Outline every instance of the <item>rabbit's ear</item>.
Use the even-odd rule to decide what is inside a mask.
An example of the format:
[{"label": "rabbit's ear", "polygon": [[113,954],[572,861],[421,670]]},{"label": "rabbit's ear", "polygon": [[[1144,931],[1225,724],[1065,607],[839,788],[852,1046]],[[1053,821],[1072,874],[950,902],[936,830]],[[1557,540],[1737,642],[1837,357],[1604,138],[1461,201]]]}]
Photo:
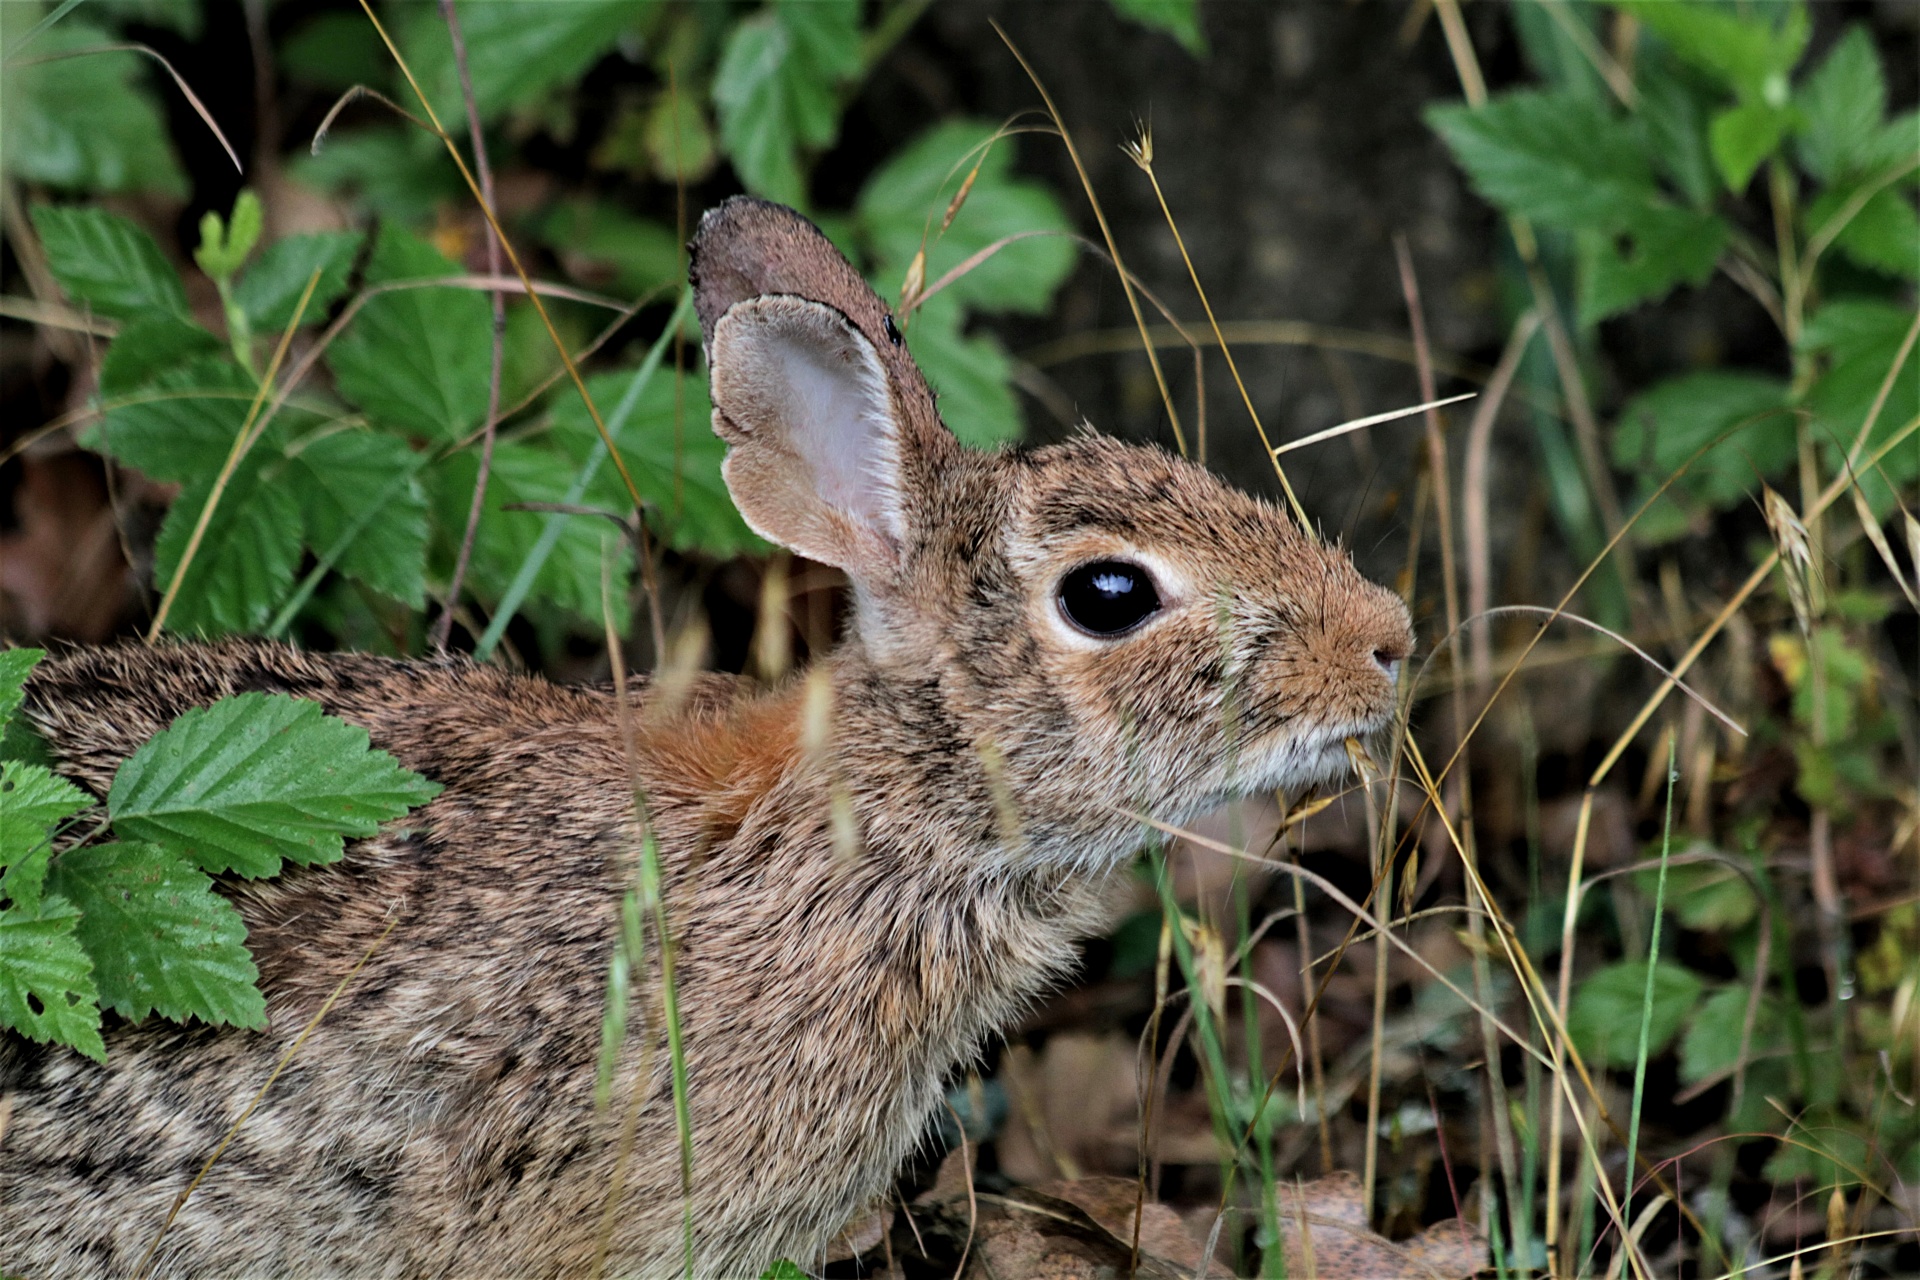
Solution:
[{"label": "rabbit's ear", "polygon": [[899,568],[910,519],[903,435],[886,374],[874,348],[843,314],[824,304],[793,296],[768,296],[736,303],[715,324],[709,349],[715,429],[730,445],[724,468],[725,480],[744,518],[755,531],[810,558],[841,567],[860,580],[879,586]]},{"label": "rabbit's ear", "polygon": [[817,228],[790,208],[737,196],[706,214],[690,248],[692,277],[712,378],[715,429],[730,445],[725,476],[742,514],[757,532],[809,557],[836,565],[877,587],[899,567],[918,495],[938,480],[940,460],[959,447],[940,422],[931,393],[883,302]]}]

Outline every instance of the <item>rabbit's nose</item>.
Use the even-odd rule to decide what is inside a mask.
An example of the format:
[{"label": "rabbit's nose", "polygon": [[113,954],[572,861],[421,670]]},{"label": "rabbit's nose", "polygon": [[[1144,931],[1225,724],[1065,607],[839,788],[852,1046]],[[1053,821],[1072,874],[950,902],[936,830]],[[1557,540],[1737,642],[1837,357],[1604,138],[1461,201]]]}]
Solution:
[{"label": "rabbit's nose", "polygon": [[1381,609],[1370,626],[1364,628],[1359,638],[1364,652],[1368,652],[1374,664],[1392,680],[1397,681],[1400,665],[1412,652],[1413,638],[1404,607],[1397,597],[1391,597],[1391,606]]}]

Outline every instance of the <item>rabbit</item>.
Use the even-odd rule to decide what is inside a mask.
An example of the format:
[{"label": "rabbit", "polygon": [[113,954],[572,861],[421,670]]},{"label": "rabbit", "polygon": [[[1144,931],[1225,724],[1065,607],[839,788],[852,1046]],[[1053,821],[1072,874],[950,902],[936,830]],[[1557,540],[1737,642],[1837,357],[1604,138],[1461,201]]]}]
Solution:
[{"label": "rabbit", "polygon": [[[950,1075],[1075,968],[1078,942],[1109,926],[1114,892],[1152,820],[1182,823],[1234,796],[1331,780],[1348,770],[1344,741],[1385,725],[1412,637],[1405,605],[1280,510],[1163,451],[1088,435],[1044,447],[972,451],[952,437],[889,309],[812,224],[786,207],[736,197],[706,214],[689,249],[727,486],[748,524],[770,541],[846,572],[854,601],[843,641],[809,672],[768,690],[709,674],[681,693],[563,686],[451,656],[412,660],[308,652],[258,639],[69,651],[43,661],[27,685],[27,714],[69,776],[103,796],[116,765],[184,710],[250,689],[310,697],[445,790],[328,866],[222,885],[243,912],[270,1011],[264,1032],[151,1023],[110,1027],[106,1066],[0,1033],[0,1269],[36,1277],[131,1275],[201,1166],[337,986],[343,991],[159,1239],[150,1275],[572,1276],[601,1265],[612,1275],[754,1277],[780,1256],[811,1266],[848,1219],[886,1189],[926,1134]],[[689,1089],[692,1167],[685,1198],[656,967],[645,976],[607,1107],[594,1101],[610,960],[642,840],[642,812],[661,859]],[[608,1206],[624,1142],[624,1190]]]}]

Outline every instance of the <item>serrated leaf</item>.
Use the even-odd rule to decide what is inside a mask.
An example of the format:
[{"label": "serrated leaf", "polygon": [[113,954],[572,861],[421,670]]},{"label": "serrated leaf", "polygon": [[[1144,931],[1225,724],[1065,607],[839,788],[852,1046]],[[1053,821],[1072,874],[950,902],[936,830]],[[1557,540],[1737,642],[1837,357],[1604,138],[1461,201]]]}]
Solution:
[{"label": "serrated leaf", "polygon": [[136,1022],[155,1012],[177,1022],[194,1016],[208,1023],[260,1028],[266,1025],[264,1001],[257,985],[258,971],[244,944],[246,929],[235,905],[214,891],[212,879],[165,849],[147,844],[122,842],[67,850],[53,863],[48,886],[81,911],[74,934],[94,961],[93,978],[101,1004]]},{"label": "serrated leaf", "polygon": [[[1072,267],[1078,250],[1066,234],[1072,228],[1054,195],[1042,185],[1012,178],[1013,138],[1002,138],[983,156],[969,154],[997,130],[990,122],[959,120],[935,126],[900,151],[866,182],[856,206],[858,235],[871,249],[879,277],[894,288],[925,241],[927,252],[925,279],[929,285],[977,252],[1011,236],[1029,232],[1043,233],[1005,246],[944,290],[940,294],[981,309],[1043,312]],[[976,163],[980,166],[966,198],[943,235],[940,230],[949,202]]]},{"label": "serrated leaf", "polygon": [[316,268],[321,273],[303,318],[304,325],[320,322],[329,307],[347,290],[348,274],[363,238],[359,233],[333,232],[291,236],[266,247],[234,287],[234,298],[257,333],[278,333],[292,320],[295,308]]},{"label": "serrated leaf", "polygon": [[1795,98],[1800,111],[1797,150],[1803,168],[1822,183],[1830,185],[1868,170],[1887,107],[1886,87],[1880,62],[1865,27],[1853,23],[1834,45],[1818,68],[1802,84]]},{"label": "serrated leaf", "polygon": [[807,203],[798,154],[800,147],[825,148],[837,137],[840,112],[838,86],[859,72],[860,63],[858,0],[777,0],[773,7],[735,25],[716,69],[713,92],[723,145],[744,185],[755,192],[796,206]]},{"label": "serrated leaf", "polygon": [[[552,442],[501,441],[497,445],[469,567],[471,589],[484,598],[498,601],[540,538],[547,514],[503,509],[516,503],[565,501],[578,464]],[[601,548],[607,534],[620,536],[621,546],[615,566],[616,581],[624,584],[631,560],[624,538],[610,523],[591,516],[567,516],[557,540],[534,581],[533,594],[586,619],[601,617]],[[466,523],[479,462],[473,451],[462,451],[429,468],[424,478],[434,519],[436,563],[449,572]],[[622,488],[618,511],[631,505]]]},{"label": "serrated leaf", "polygon": [[[466,198],[466,188],[438,139],[393,127],[377,126],[354,130],[329,138],[318,155],[300,155],[289,161],[288,174],[301,184],[345,198],[352,197],[359,206],[389,223],[404,225],[430,224],[442,202]],[[384,49],[379,56],[385,66]]]},{"label": "serrated leaf", "polygon": [[[302,522],[300,503],[280,475],[269,476],[258,449],[236,468],[215,509],[166,620],[170,634],[212,636],[258,631],[285,596],[300,562]],[[212,476],[187,482],[172,504],[154,545],[154,581],[157,593],[167,590],[212,492]]]},{"label": "serrated leaf", "polygon": [[99,427],[85,438],[85,442],[155,479],[170,481],[210,481],[224,463],[259,388],[238,366],[223,358],[202,358],[150,378],[106,413]]},{"label": "serrated leaf", "polygon": [[183,366],[218,357],[224,348],[217,337],[201,326],[179,316],[165,313],[150,313],[124,326],[109,346],[101,365],[100,390],[108,398],[126,395]]},{"label": "serrated leaf", "polygon": [[[1743,101],[1762,101],[1783,106],[1789,93],[1786,77],[1803,53],[1811,28],[1804,3],[1772,7],[1757,13],[1718,3],[1681,0],[1622,0],[1621,6],[1659,35],[1679,57],[1711,74],[1736,92]],[[1784,13],[1783,21],[1773,22],[1770,15]]]},{"label": "serrated leaf", "polygon": [[110,33],[84,21],[70,19],[45,32],[22,65],[9,67],[0,81],[0,152],[7,173],[19,181],[72,191],[148,191],[184,197],[188,190],[163,117],[148,87],[147,63],[128,51],[93,52],[46,62],[31,61],[43,56],[98,47],[113,42]]},{"label": "serrated leaf", "polygon": [[[601,56],[612,49],[622,32],[645,21],[654,6],[629,0],[574,0],[560,5],[541,0],[461,0],[457,5],[475,103],[483,122],[491,122],[505,112],[530,105],[555,88],[570,86]],[[402,12],[401,47],[409,67],[447,126],[464,135],[466,119],[459,77],[447,28],[436,7]],[[411,90],[401,76],[397,87],[411,102]]]},{"label": "serrated leaf", "polygon": [[47,895],[32,910],[17,904],[0,911],[0,1023],[39,1043],[65,1044],[102,1063],[106,1051],[99,1032],[101,1014],[89,957],[74,935],[80,912],[58,896]]},{"label": "serrated leaf", "polygon": [[1110,0],[1114,10],[1138,23],[1169,33],[1191,54],[1197,57],[1205,54],[1207,46],[1199,24],[1197,0]]},{"label": "serrated leaf", "polygon": [[1609,230],[1656,198],[1648,157],[1632,128],[1599,103],[1562,92],[1518,91],[1495,96],[1479,109],[1453,105],[1430,108],[1425,118],[1440,134],[1480,195],[1503,209],[1553,226]]},{"label": "serrated leaf", "polygon": [[425,499],[416,480],[410,481],[398,495],[384,496],[388,480],[414,465],[414,454],[402,440],[375,431],[348,431],[320,437],[306,444],[289,462],[285,481],[299,497],[307,544],[324,554],[356,520],[366,517],[358,533],[335,562],[337,569],[416,609],[424,604],[424,576],[428,529]]},{"label": "serrated leaf", "polygon": [[[455,440],[479,423],[486,406],[490,341],[490,310],[484,295],[473,290],[427,287],[387,292],[368,301],[330,349],[327,358],[341,393],[378,422],[420,438]],[[459,275],[462,271],[429,245],[395,226],[385,227],[368,266],[370,284]]]},{"label": "serrated leaf", "polygon": [[[1567,1018],[1568,1032],[1589,1064],[1613,1067],[1631,1066],[1637,1057],[1648,970],[1646,961],[1622,961],[1598,970],[1582,980],[1573,995]],[[1658,1056],[1675,1037],[1699,1000],[1703,985],[1696,975],[1677,965],[1662,960],[1655,968],[1648,1056]]]},{"label": "serrated leaf", "polygon": [[1717,114],[1709,125],[1709,145],[1717,168],[1730,191],[1737,195],[1745,190],[1755,170],[1776,151],[1795,117],[1790,110],[1757,100],[1740,104]]},{"label": "serrated leaf", "polygon": [[[1682,1079],[1692,1084],[1737,1066],[1751,992],[1744,986],[1726,986],[1714,992],[1703,1001],[1691,1019],[1680,1046],[1680,1074]],[[1748,1059],[1769,1053],[1781,1046],[1782,1018],[1777,1000],[1763,995],[1757,1012]]]},{"label": "serrated leaf", "polygon": [[[1688,929],[1703,931],[1724,931],[1739,928],[1752,920],[1758,912],[1758,902],[1747,880],[1734,869],[1719,861],[1693,863],[1676,863],[1668,868],[1667,906]],[[1636,880],[1642,890],[1650,896],[1654,894],[1659,869],[1652,867],[1636,872]]]},{"label": "serrated leaf", "polygon": [[1710,277],[1728,237],[1728,225],[1716,215],[1678,208],[1661,202],[1651,202],[1624,218],[1616,228],[1605,231],[1588,229],[1575,233],[1579,276],[1579,322],[1587,327],[1643,302],[1663,297],[1679,284],[1700,285]]},{"label": "serrated leaf", "polygon": [[39,903],[51,848],[52,828],[92,804],[92,797],[42,766],[10,760],[0,763],[0,868],[6,872],[0,879],[0,896],[31,909]]},{"label": "serrated leaf", "polygon": [[[639,394],[618,434],[621,455],[643,498],[652,508],[649,527],[676,550],[697,550],[721,559],[766,547],[739,516],[720,472],[726,446],[711,430],[711,407],[704,378],[684,377],[677,408],[671,368],[658,369]],[[599,437],[578,396],[557,401],[553,417],[556,434],[576,466],[587,459]],[[586,494],[586,503],[618,511],[632,502],[612,466],[603,466]],[[617,371],[587,381],[596,403],[610,413],[626,393],[633,372]]]},{"label": "serrated leaf", "polygon": [[1646,127],[1655,164],[1695,208],[1710,211],[1720,186],[1708,144],[1707,127],[1713,105],[1667,57],[1655,57],[1651,51],[1643,58],[1637,79],[1640,95],[1638,115]]},{"label": "serrated leaf", "polygon": [[[1920,278],[1920,221],[1909,196],[1891,185],[1878,190],[1861,205],[1835,237],[1833,245],[1855,263],[1883,273],[1910,278]],[[1825,191],[1806,209],[1805,226],[1815,229],[1823,227],[1857,194],[1852,183]]]},{"label": "serrated leaf", "polygon": [[343,853],[343,838],[372,836],[381,824],[431,799],[442,787],[402,767],[386,752],[371,749],[367,731],[323,714],[317,702],[287,696],[247,693],[186,712],[126,760],[116,774],[107,802],[116,833],[123,839],[157,843],[212,873],[231,872],[253,878],[277,873],[283,858],[307,865],[336,861]]},{"label": "serrated leaf", "polygon": [[25,683],[34,668],[45,655],[43,649],[19,648],[0,649],[0,726],[8,723],[23,701]]},{"label": "serrated leaf", "polygon": [[153,311],[188,318],[191,313],[181,279],[149,234],[126,219],[95,206],[40,206],[32,208],[32,219],[53,274],[72,299],[108,316],[130,320]]},{"label": "serrated leaf", "polygon": [[960,440],[973,447],[984,447],[1019,437],[1024,421],[1011,385],[1012,365],[998,339],[988,332],[970,336],[962,333],[963,316],[958,301],[942,293],[916,312],[904,339],[935,393],[941,418]]},{"label": "serrated leaf", "polygon": [[1778,379],[1739,371],[1714,370],[1685,375],[1659,384],[1631,400],[1620,412],[1612,439],[1613,460],[1625,468],[1640,472],[1649,487],[1659,483],[1717,436],[1740,422],[1751,421],[1694,463],[1675,487],[1718,510],[1740,503],[1753,486],[1755,474],[1771,475],[1793,459],[1796,447],[1793,418],[1786,410],[1787,386]]},{"label": "serrated leaf", "polygon": [[539,223],[539,238],[558,255],[570,275],[596,288],[607,288],[629,300],[680,280],[683,273],[683,246],[674,231],[661,223],[637,217],[609,203],[582,198],[558,205]]},{"label": "serrated leaf", "polygon": [[[1896,304],[1845,297],[1828,302],[1810,315],[1800,341],[1803,348],[1826,356],[1827,368],[1806,394],[1805,404],[1813,413],[1813,434],[1820,443],[1830,473],[1838,471],[1842,454],[1855,440],[1914,318],[1912,310]],[[1895,507],[1893,486],[1911,486],[1920,476],[1920,448],[1910,446],[1891,450],[1877,468],[1867,469],[1855,476],[1876,517],[1884,520]],[[1920,348],[1910,352],[1898,373],[1867,444],[1872,449],[1920,411]]]}]

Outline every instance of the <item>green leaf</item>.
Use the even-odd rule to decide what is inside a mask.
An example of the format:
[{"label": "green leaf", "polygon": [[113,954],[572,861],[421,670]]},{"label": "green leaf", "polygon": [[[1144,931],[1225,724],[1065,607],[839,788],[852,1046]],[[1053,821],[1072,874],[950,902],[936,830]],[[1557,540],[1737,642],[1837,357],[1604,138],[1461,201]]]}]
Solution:
[{"label": "green leaf", "polygon": [[[139,394],[108,411],[97,430],[85,436],[84,441],[157,480],[210,482],[224,462],[258,392],[251,379],[228,359],[199,359],[143,382]],[[186,343],[185,334],[156,340],[156,346],[171,342]]]},{"label": "green leaf", "polygon": [[1719,191],[1720,180],[1708,146],[1707,125],[1712,105],[1670,57],[1656,56],[1653,49],[1642,60],[1638,81],[1640,98],[1638,114],[1645,127],[1656,164],[1695,208],[1709,212]]},{"label": "green leaf", "polygon": [[45,655],[43,649],[23,648],[0,649],[0,726],[8,723],[23,701],[25,683],[32,670]]},{"label": "green leaf", "polygon": [[[1692,1016],[1680,1046],[1680,1074],[1682,1079],[1692,1084],[1737,1066],[1751,992],[1743,985],[1722,987],[1707,997]],[[1748,1060],[1781,1047],[1783,1021],[1778,1000],[1763,995],[1756,1016]]]},{"label": "green leaf", "polygon": [[1737,195],[1745,190],[1755,170],[1777,150],[1795,116],[1791,111],[1763,101],[1750,101],[1728,109],[1716,115],[1709,126],[1709,145],[1717,168],[1730,191]]},{"label": "green leaf", "polygon": [[47,832],[58,823],[88,807],[94,801],[86,792],[42,767],[12,761],[0,762],[0,866],[8,866],[44,842]]},{"label": "green leaf", "polygon": [[0,76],[0,151],[6,173],[21,182],[71,191],[150,191],[183,198],[188,190],[162,115],[148,90],[149,63],[129,51],[95,52],[39,63],[31,59],[101,46],[114,40],[110,33],[88,23],[70,19],[47,31],[33,46],[29,60]]},{"label": "green leaf", "polygon": [[943,293],[916,312],[903,337],[935,392],[941,417],[960,440],[972,447],[983,447],[1019,437],[1024,421],[1011,387],[1012,365],[998,339],[988,332],[966,337],[959,302]]},{"label": "green leaf", "polygon": [[74,935],[80,912],[63,898],[47,895],[34,910],[17,905],[0,910],[0,1026],[8,1027],[39,1043],[65,1044],[102,1063],[106,1050],[99,1033],[101,1015],[89,957]]},{"label": "green leaf", "polygon": [[358,85],[376,85],[390,73],[391,63],[376,31],[359,10],[320,13],[279,44],[279,66],[296,82],[341,93]]},{"label": "green leaf", "polygon": [[[1725,931],[1739,928],[1752,920],[1758,912],[1758,902],[1748,881],[1736,870],[1720,862],[1676,863],[1668,868],[1667,908],[1688,928],[1701,931]],[[1652,895],[1655,891],[1657,868],[1650,867],[1636,873],[1636,880],[1643,892]]]},{"label": "green leaf", "polygon": [[[1811,28],[1804,3],[1738,9],[1726,4],[1696,0],[1622,0],[1621,8],[1637,16],[1643,24],[1658,34],[1679,57],[1711,74],[1735,92],[1742,101],[1759,101],[1782,107],[1790,92],[1787,77],[1804,50]],[[1784,15],[1777,23],[1766,15]]]},{"label": "green leaf", "polygon": [[1207,46],[1199,24],[1197,0],[1110,0],[1114,10],[1138,23],[1169,33],[1191,54],[1197,57],[1206,54]]},{"label": "green leaf", "polygon": [[75,303],[88,305],[103,315],[130,320],[156,311],[188,319],[190,311],[182,281],[149,235],[126,219],[94,206],[41,206],[32,208],[32,219],[53,274]]},{"label": "green leaf", "polygon": [[[1835,237],[1833,244],[1853,262],[1879,272],[1909,278],[1920,278],[1920,220],[1909,197],[1893,186],[1887,186],[1868,197]],[[1851,184],[1826,190],[1806,210],[1805,225],[1816,230],[1825,226],[1857,193]]]},{"label": "green leaf", "polygon": [[[237,467],[220,498],[167,617],[166,628],[172,634],[211,636],[258,631],[291,585],[300,560],[302,523],[300,504],[279,473],[270,476],[258,449]],[[212,474],[187,482],[170,508],[154,545],[154,580],[156,591],[166,591],[212,491]]]},{"label": "green leaf", "polygon": [[438,139],[405,131],[398,127],[374,126],[329,137],[319,154],[299,156],[289,164],[289,175],[302,184],[340,196],[355,195],[367,211],[391,223],[414,225],[431,221],[442,202],[469,198],[463,182]]},{"label": "green leaf", "polygon": [[[340,392],[378,422],[415,436],[438,440],[456,440],[480,422],[486,406],[490,344],[490,309],[484,295],[471,289],[404,288],[371,298],[331,347],[327,356]],[[462,275],[461,270],[426,243],[394,226],[384,228],[368,269],[370,284]]]},{"label": "green leaf", "polygon": [[80,909],[75,935],[94,961],[93,976],[100,1002],[136,1022],[155,1012],[177,1022],[195,1016],[206,1022],[260,1029],[266,1026],[265,1004],[257,985],[258,971],[244,944],[246,929],[235,905],[214,891],[212,879],[162,847],[124,842],[70,849],[54,861],[48,886]]},{"label": "green leaf", "polygon": [[[1636,1060],[1648,969],[1646,961],[1623,961],[1607,966],[1586,977],[1575,991],[1568,1013],[1568,1032],[1587,1061],[1597,1066],[1628,1067]],[[1703,987],[1701,980],[1688,970],[1664,960],[1655,967],[1652,1016],[1648,1044],[1649,1056],[1658,1055],[1673,1040],[1700,998]]]},{"label": "green leaf", "polygon": [[92,797],[42,766],[10,760],[0,763],[0,868],[7,873],[0,880],[0,895],[31,909],[39,903],[51,847],[52,828],[92,804]]},{"label": "green leaf", "polygon": [[[1012,178],[1013,140],[1003,138],[981,157],[973,149],[997,132],[990,122],[959,120],[937,125],[896,154],[865,184],[856,206],[858,235],[870,246],[885,292],[897,293],[906,271],[925,240],[927,251],[925,285],[930,285],[974,253],[1010,236],[1028,232],[1044,233],[1007,245],[939,294],[979,308],[1044,312],[1057,288],[1071,270],[1078,250],[1067,234],[1072,228],[1054,195],[1041,185]],[[945,234],[939,231],[950,201],[976,162],[980,168],[966,199]]]},{"label": "green leaf", "polygon": [[[470,588],[485,599],[498,600],[539,539],[547,516],[540,512],[503,510],[514,503],[565,501],[577,465],[552,442],[501,441],[496,445],[490,477],[469,566]],[[631,561],[624,537],[610,522],[589,516],[567,517],[558,539],[534,581],[533,594],[585,619],[601,618],[601,550],[604,537],[615,534],[623,544],[615,564],[616,582],[624,585]],[[437,570],[449,573],[467,520],[478,463],[474,451],[462,451],[429,468],[425,477],[437,540],[435,548]],[[630,504],[623,491],[615,511],[625,511]]]},{"label": "green leaf", "polygon": [[[1887,92],[1880,62],[1865,27],[1851,24],[1817,69],[1805,80],[1796,96],[1800,111],[1797,151],[1802,168],[1828,186],[1872,168],[1872,159],[1886,112]],[[1911,150],[1913,137],[1906,139]]]},{"label": "green leaf", "polygon": [[292,236],[267,247],[236,284],[233,295],[257,333],[278,333],[292,321],[295,308],[316,268],[321,274],[302,320],[305,325],[320,322],[329,307],[347,290],[348,274],[363,238],[359,233],[335,232]]},{"label": "green leaf", "polygon": [[[503,113],[531,105],[553,89],[572,86],[594,62],[610,50],[624,31],[646,20],[654,6],[626,0],[570,0],[562,5],[539,0],[460,0],[457,6],[476,106],[484,123],[490,123]],[[407,62],[447,129],[464,135],[467,117],[448,30],[436,5],[402,9],[400,45]],[[412,92],[403,78],[396,77],[404,102],[413,106]]]},{"label": "green leaf", "polygon": [[[1813,434],[1820,443],[1829,473],[1836,469],[1858,434],[1914,318],[1913,310],[1895,304],[1859,299],[1836,299],[1815,310],[1802,333],[1802,348],[1824,355],[1828,367],[1809,390],[1804,403],[1813,413]],[[1868,469],[1857,477],[1873,511],[1883,518],[1895,508],[1893,486],[1911,486],[1920,476],[1920,449],[1911,442],[1890,452],[1878,468]],[[1920,412],[1920,348],[1908,353],[1867,443],[1870,450]]]},{"label": "green leaf", "polygon": [[780,1259],[764,1271],[758,1280],[807,1280],[806,1273],[795,1264],[787,1259]]},{"label": "green leaf", "polygon": [[840,111],[838,87],[861,71],[858,0],[776,0],[775,5],[734,26],[716,70],[713,91],[723,146],[743,184],[755,192],[789,204],[804,206],[807,197],[798,154],[801,147],[825,148],[837,137]]},{"label": "green leaf", "polygon": [[672,229],[660,223],[634,216],[612,204],[584,198],[557,205],[539,224],[539,238],[558,255],[570,275],[592,287],[608,289],[624,299],[633,299],[681,280],[683,273],[683,245]]},{"label": "green leaf", "polygon": [[[719,559],[765,548],[738,514],[720,472],[727,447],[711,430],[711,409],[704,377],[684,377],[677,402],[671,366],[657,371],[641,391],[619,433],[620,455],[650,508],[650,527],[675,550],[698,550]],[[586,461],[599,437],[578,396],[569,396],[556,403],[553,416],[555,433],[576,465]],[[623,510],[632,502],[613,467],[602,466],[585,496],[587,504]],[[634,373],[626,369],[588,379],[596,403],[606,410],[620,402]]]},{"label": "green leaf", "polygon": [[287,696],[247,693],[186,712],[126,760],[116,774],[107,802],[116,834],[123,839],[159,843],[209,872],[231,872],[252,878],[276,874],[283,858],[309,865],[335,861],[343,854],[343,838],[374,835],[380,824],[430,800],[442,787],[400,767],[388,753],[370,749],[367,731],[323,714],[317,702]]},{"label": "green leaf", "polygon": [[124,326],[108,348],[99,373],[101,393],[110,398],[130,393],[182,366],[217,356],[224,350],[218,338],[197,324],[171,313],[150,313]]},{"label": "green leaf", "polygon": [[200,0],[92,0],[91,9],[111,15],[121,22],[167,28],[190,40],[197,40],[202,32],[203,18]]},{"label": "green leaf", "polygon": [[219,282],[225,282],[238,272],[258,242],[264,226],[264,211],[258,196],[250,189],[243,189],[236,198],[230,224],[224,223],[217,211],[207,211],[200,223],[201,242],[194,254],[195,262],[207,276]]},{"label": "green leaf", "polygon": [[1548,224],[1572,228],[1610,229],[1656,198],[1648,158],[1635,131],[1599,104],[1563,92],[1515,91],[1492,98],[1478,110],[1455,104],[1430,108],[1425,118],[1440,134],[1481,195],[1504,210]]},{"label": "green leaf", "polygon": [[1613,231],[1583,230],[1576,233],[1579,288],[1579,322],[1586,327],[1643,302],[1663,297],[1679,284],[1701,285],[1710,277],[1728,236],[1728,225],[1718,216],[1651,202],[1627,217]]},{"label": "green leaf", "polygon": [[286,481],[299,496],[307,544],[322,553],[333,546],[357,519],[368,518],[336,562],[337,569],[416,609],[425,605],[424,574],[428,531],[425,499],[417,482],[410,482],[398,496],[382,498],[387,480],[414,465],[414,455],[404,442],[390,435],[367,431],[344,431],[310,440],[290,461]]},{"label": "green leaf", "polygon": [[1717,510],[1740,504],[1753,485],[1755,473],[1769,477],[1794,459],[1796,445],[1793,419],[1786,409],[1787,388],[1781,381],[1758,374],[1712,369],[1664,381],[1633,399],[1622,409],[1612,438],[1613,459],[1623,467],[1640,472],[1647,488],[1657,485],[1697,451],[1736,424],[1752,420],[1699,459],[1675,487]]}]

